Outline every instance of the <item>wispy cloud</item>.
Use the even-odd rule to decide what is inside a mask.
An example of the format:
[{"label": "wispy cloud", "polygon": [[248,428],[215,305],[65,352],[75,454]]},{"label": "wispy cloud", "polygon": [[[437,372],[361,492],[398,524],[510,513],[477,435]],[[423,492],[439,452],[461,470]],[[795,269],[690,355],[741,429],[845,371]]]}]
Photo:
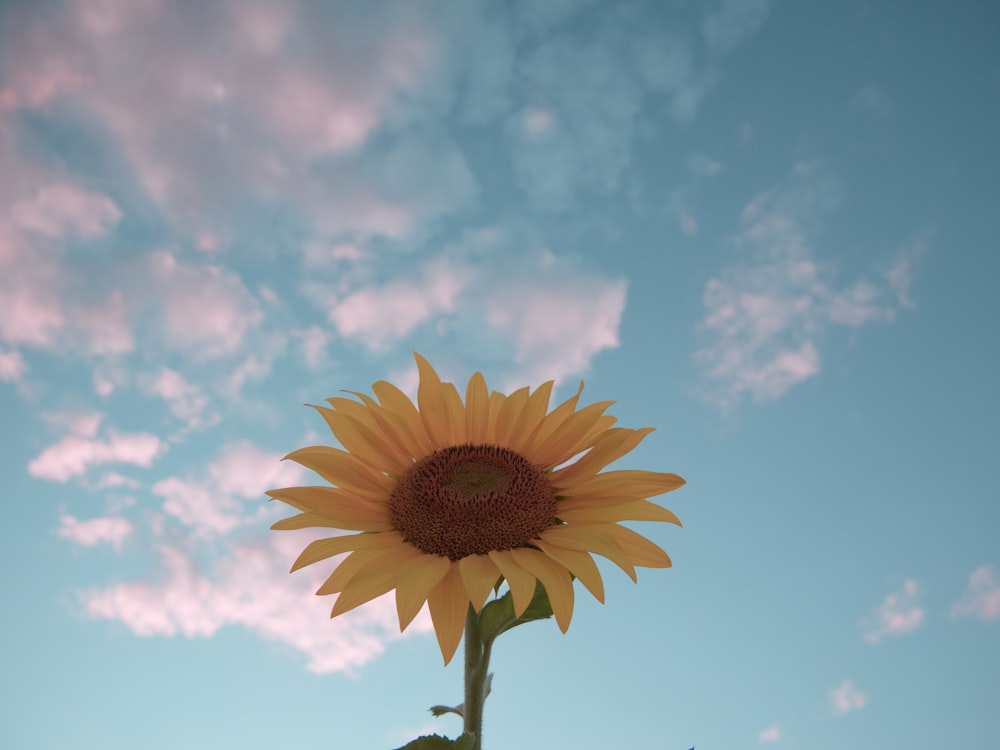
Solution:
[{"label": "wispy cloud", "polygon": [[983,621],[991,621],[1000,620],[1000,576],[994,566],[982,566],[975,569],[970,576],[967,590],[959,600],[952,605],[951,612],[952,617],[969,616],[974,616]]},{"label": "wispy cloud", "polygon": [[83,432],[66,435],[45,449],[28,464],[28,472],[33,476],[55,482],[66,482],[87,473],[91,467],[111,463],[125,463],[147,468],[166,451],[167,445],[157,436],[150,433],[128,433],[109,430],[103,439]]},{"label": "wispy cloud", "polygon": [[862,619],[861,624],[865,632],[864,638],[868,643],[877,644],[888,635],[900,635],[912,632],[919,628],[924,621],[925,611],[920,604],[921,592],[919,584],[914,579],[906,579],[900,590],[888,595],[882,603],[875,609],[871,615]]},{"label": "wispy cloud", "polygon": [[890,296],[897,297],[899,306],[913,307],[908,291],[913,277],[910,250],[905,250],[884,279],[860,279],[843,286],[836,285],[834,267],[817,259],[812,242],[824,217],[839,204],[839,189],[817,164],[800,164],[787,184],[758,195],[743,210],[740,230],[733,243],[746,260],[730,266],[706,283],[703,299],[706,314],[699,327],[710,343],[694,354],[705,372],[704,398],[724,409],[731,409],[746,398],[760,403],[777,399],[794,386],[819,374],[823,366],[818,343],[824,330],[834,324],[856,329],[874,322],[894,320],[898,308]]},{"label": "wispy cloud", "polygon": [[119,517],[104,517],[80,520],[71,515],[63,514],[60,518],[59,526],[56,530],[57,535],[83,546],[90,547],[102,544],[107,544],[119,551],[126,537],[131,535],[134,529],[133,524],[125,518]]},{"label": "wispy cloud", "polygon": [[[203,572],[189,553],[169,545],[160,549],[162,568],[159,581],[116,584],[107,588],[81,591],[80,600],[85,612],[93,618],[119,621],[140,637],[210,637],[227,625],[249,628],[263,639],[284,644],[307,656],[307,669],[313,673],[353,672],[384,651],[386,644],[400,637],[393,596],[387,595],[330,621],[331,600],[313,595],[327,573],[309,568],[290,576],[286,571],[303,546],[299,534],[287,533],[268,536],[266,541],[233,545],[228,555],[214,560],[210,571]],[[407,635],[431,631],[431,624],[425,610],[407,631]]]},{"label": "wispy cloud", "polygon": [[163,498],[162,509],[167,515],[180,523],[193,535],[200,538],[210,538],[228,534],[237,528],[253,522],[260,522],[271,512],[266,505],[258,505],[256,512],[249,512],[246,507],[246,500],[260,500],[266,490],[276,486],[292,486],[301,483],[304,472],[296,464],[280,462],[281,455],[264,451],[247,441],[240,441],[225,446],[203,475],[182,477],[172,476],[160,480],[151,487],[152,493]]},{"label": "wispy cloud", "polygon": [[782,738],[781,732],[779,727],[777,724],[773,724],[760,732],[758,736],[758,741],[761,743],[772,743],[779,742]]},{"label": "wispy cloud", "polygon": [[839,686],[830,691],[829,698],[832,711],[835,716],[843,715],[862,708],[866,705],[868,700],[866,694],[856,687],[853,681],[846,678]]}]

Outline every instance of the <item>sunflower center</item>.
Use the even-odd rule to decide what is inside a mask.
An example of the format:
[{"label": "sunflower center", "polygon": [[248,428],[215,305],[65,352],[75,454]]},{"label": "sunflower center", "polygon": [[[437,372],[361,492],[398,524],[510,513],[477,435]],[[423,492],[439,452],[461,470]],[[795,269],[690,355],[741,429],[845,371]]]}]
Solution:
[{"label": "sunflower center", "polygon": [[455,561],[469,555],[524,546],[553,523],[555,508],[555,492],[545,475],[518,453],[499,446],[462,444],[439,450],[416,462],[399,480],[390,497],[389,507],[393,523],[407,541],[426,553],[446,556]]}]

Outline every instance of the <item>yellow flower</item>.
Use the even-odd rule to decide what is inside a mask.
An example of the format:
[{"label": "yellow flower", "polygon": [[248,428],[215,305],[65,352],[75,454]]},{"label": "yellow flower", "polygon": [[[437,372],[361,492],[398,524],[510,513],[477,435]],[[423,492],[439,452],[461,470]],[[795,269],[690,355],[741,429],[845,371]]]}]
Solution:
[{"label": "yellow flower", "polygon": [[450,661],[461,639],[469,604],[479,613],[501,575],[510,588],[516,617],[524,614],[539,581],[545,589],[560,630],[568,630],[574,604],[573,575],[603,604],[603,582],[591,552],[609,558],[636,581],[635,567],[670,567],[670,557],[655,544],[617,522],[627,520],[680,522],[672,512],[645,499],[685,484],[676,474],[634,470],[601,472],[605,467],[635,448],[652,429],[614,429],[615,418],[603,414],[613,400],[577,408],[583,383],[575,396],[548,412],[552,381],[530,392],[526,386],[508,395],[489,391],[480,372],[469,378],[464,404],[454,384],[442,381],[425,358],[415,354],[420,374],[417,407],[394,385],[381,380],[372,386],[378,401],[357,392],[360,402],[345,398],[328,398],[331,408],[316,407],[345,451],[325,446],[303,448],[286,456],[312,470],[334,486],[295,487],[268,491],[268,495],[303,512],[273,524],[274,529],[325,527],[361,532],[317,540],[308,545],[293,565],[291,571],[349,551],[316,594],[338,594],[331,618],[394,590],[401,631],[409,625],[426,601],[445,662]]}]

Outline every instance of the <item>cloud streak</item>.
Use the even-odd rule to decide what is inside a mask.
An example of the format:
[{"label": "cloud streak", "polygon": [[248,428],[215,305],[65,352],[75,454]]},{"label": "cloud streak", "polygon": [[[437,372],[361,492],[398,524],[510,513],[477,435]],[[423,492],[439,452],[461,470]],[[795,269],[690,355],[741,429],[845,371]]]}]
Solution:
[{"label": "cloud streak", "polygon": [[914,579],[906,579],[900,590],[888,595],[871,615],[862,619],[861,624],[865,632],[864,638],[868,643],[877,644],[889,635],[901,635],[913,632],[921,626],[925,617],[925,610],[920,604],[921,592],[919,584]]},{"label": "cloud streak", "polygon": [[777,400],[795,386],[818,375],[822,369],[820,340],[827,329],[836,325],[856,329],[874,323],[894,320],[899,308],[890,297],[895,296],[900,307],[914,307],[908,292],[913,279],[912,250],[904,250],[884,278],[877,281],[862,278],[841,287],[835,283],[834,267],[817,259],[813,246],[818,227],[839,202],[839,188],[814,164],[800,164],[788,183],[756,196],[742,211],[741,228],[732,243],[747,260],[728,266],[706,283],[703,295],[705,314],[698,328],[708,342],[693,355],[704,373],[703,397],[723,410],[730,410],[746,399],[759,403]]}]

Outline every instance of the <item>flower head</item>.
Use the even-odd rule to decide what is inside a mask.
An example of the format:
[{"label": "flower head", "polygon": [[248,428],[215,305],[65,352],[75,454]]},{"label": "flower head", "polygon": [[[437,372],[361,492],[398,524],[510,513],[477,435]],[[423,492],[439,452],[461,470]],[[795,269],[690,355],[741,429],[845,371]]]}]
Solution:
[{"label": "flower head", "polygon": [[329,407],[316,407],[344,450],[323,446],[303,448],[286,456],[319,474],[333,486],[294,487],[269,491],[268,495],[303,512],[274,524],[273,529],[325,527],[357,532],[311,542],[293,564],[292,570],[349,552],[316,593],[338,595],[331,616],[339,615],[394,589],[401,631],[407,627],[426,601],[446,664],[460,642],[469,605],[478,613],[501,577],[510,587],[516,617],[524,613],[539,582],[544,588],[561,631],[569,628],[574,602],[573,576],[603,603],[603,581],[591,554],[605,556],[636,580],[635,567],[670,567],[670,557],[654,543],[618,522],[628,520],[680,522],[672,512],[646,500],[685,484],[676,474],[634,470],[601,471],[637,446],[652,429],[614,428],[615,418],[604,414],[611,400],[577,408],[581,391],[549,412],[552,381],[531,391],[526,386],[508,395],[489,390],[481,373],[472,375],[463,401],[454,384],[443,382],[425,358],[415,354],[420,376],[416,406],[394,385],[381,380],[372,386],[377,400],[358,392],[358,399],[328,398]]}]

